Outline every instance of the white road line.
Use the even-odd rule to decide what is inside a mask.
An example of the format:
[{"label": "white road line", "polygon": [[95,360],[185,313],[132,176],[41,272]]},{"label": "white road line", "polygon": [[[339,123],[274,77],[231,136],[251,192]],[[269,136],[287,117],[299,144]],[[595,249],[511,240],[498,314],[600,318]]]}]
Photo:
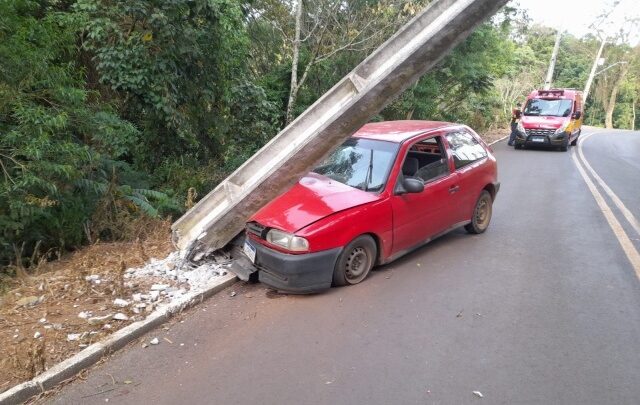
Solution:
[{"label": "white road line", "polygon": [[578,153],[581,162],[587,170],[610,198],[639,236],[640,234],[640,223],[636,218],[626,207],[620,199],[602,179],[595,171],[588,162],[583,153],[582,144],[590,137],[596,133],[589,133],[580,140],[578,144]]},{"label": "white road line", "polygon": [[619,242],[622,248],[635,271],[637,277],[640,281],[640,255],[617,219],[596,186],[588,176],[578,159],[574,150],[572,157],[577,167],[579,172],[586,183],[590,191],[594,197],[600,209]]}]

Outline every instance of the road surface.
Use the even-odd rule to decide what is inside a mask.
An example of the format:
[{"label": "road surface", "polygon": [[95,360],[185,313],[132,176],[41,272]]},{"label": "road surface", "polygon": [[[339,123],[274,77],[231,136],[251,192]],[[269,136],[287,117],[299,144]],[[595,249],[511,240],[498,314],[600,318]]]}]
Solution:
[{"label": "road surface", "polygon": [[[502,188],[495,203],[492,226],[485,235],[472,236],[458,230],[375,272],[362,284],[310,296],[272,296],[264,286],[238,284],[202,304],[165,330],[160,329],[145,338],[160,337],[160,345],[142,348],[140,343],[120,352],[46,401],[56,404],[101,403],[132,404],[302,404],[638,404],[640,400],[640,283],[628,252],[640,249],[640,237],[599,183],[591,180],[623,230],[616,234],[576,166],[578,147],[566,152],[528,150],[515,151],[502,142],[496,145]],[[582,155],[602,180],[635,218],[640,218],[640,133],[600,131],[584,140]],[[619,239],[623,233],[633,246],[624,250]]]}]

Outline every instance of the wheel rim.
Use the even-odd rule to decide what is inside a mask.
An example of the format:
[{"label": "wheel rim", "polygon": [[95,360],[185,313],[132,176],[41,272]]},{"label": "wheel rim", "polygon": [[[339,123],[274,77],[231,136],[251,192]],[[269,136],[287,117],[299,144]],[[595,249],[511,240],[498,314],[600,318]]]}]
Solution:
[{"label": "wheel rim", "polygon": [[345,273],[345,277],[348,282],[353,284],[362,281],[367,274],[370,264],[370,259],[366,250],[362,247],[354,247],[347,258],[345,265],[346,266]]},{"label": "wheel rim", "polygon": [[484,197],[478,201],[474,218],[476,225],[479,229],[485,229],[488,225],[490,221],[492,208],[488,197]]}]

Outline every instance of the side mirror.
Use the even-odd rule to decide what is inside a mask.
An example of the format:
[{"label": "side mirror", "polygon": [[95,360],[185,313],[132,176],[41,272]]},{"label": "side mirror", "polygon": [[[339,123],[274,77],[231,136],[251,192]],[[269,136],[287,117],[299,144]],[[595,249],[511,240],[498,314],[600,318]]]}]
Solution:
[{"label": "side mirror", "polygon": [[404,190],[408,193],[419,193],[423,191],[424,189],[424,184],[421,180],[414,178],[405,178],[402,183]]},{"label": "side mirror", "polygon": [[583,116],[582,115],[581,111],[577,111],[573,113],[572,118],[575,119],[579,119]]}]

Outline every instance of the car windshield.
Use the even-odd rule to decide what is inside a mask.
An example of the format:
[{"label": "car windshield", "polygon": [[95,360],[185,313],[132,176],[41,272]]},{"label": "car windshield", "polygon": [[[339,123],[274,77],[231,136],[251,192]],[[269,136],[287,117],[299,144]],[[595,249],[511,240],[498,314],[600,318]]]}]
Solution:
[{"label": "car windshield", "polygon": [[389,142],[354,138],[350,138],[329,155],[327,159],[313,171],[331,179],[364,191],[379,192],[383,189],[398,149],[398,144]]},{"label": "car windshield", "polygon": [[529,99],[523,112],[527,116],[546,116],[567,117],[571,114],[572,100],[566,99]]}]

